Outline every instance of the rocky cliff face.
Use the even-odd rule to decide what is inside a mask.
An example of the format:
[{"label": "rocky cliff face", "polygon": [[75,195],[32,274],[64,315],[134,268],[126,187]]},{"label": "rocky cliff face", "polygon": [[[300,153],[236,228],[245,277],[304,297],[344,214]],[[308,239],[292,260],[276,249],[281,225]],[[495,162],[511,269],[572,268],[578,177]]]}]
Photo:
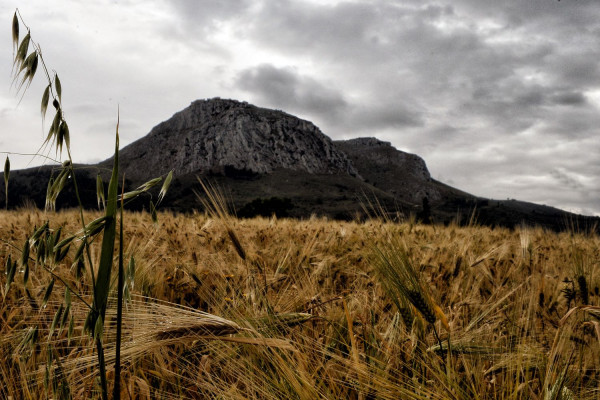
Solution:
[{"label": "rocky cliff face", "polygon": [[349,155],[356,156],[360,155],[360,157],[371,162],[375,165],[384,168],[396,167],[403,171],[403,173],[411,176],[418,180],[427,181],[431,179],[430,174],[423,159],[417,155],[408,153],[398,150],[392,146],[390,142],[385,142],[373,137],[365,137],[341,141],[334,142],[340,145],[341,150]]},{"label": "rocky cliff face", "polygon": [[435,202],[441,198],[439,190],[432,182],[429,172],[423,159],[416,155],[400,151],[393,147],[390,142],[385,142],[375,138],[359,138],[343,141],[334,141],[336,147],[346,154],[363,178],[369,183],[392,194],[396,197],[414,204],[421,204],[423,197]]},{"label": "rocky cliff face", "polygon": [[244,102],[216,99],[195,101],[187,108],[153,128],[150,134],[121,150],[122,169],[130,180],[142,180],[165,173],[174,168],[176,176],[191,173],[201,174],[210,172],[264,174],[279,169],[295,170],[315,174],[333,174],[340,173],[358,177],[356,169],[343,153],[336,148],[330,138],[326,136],[311,122],[299,119],[284,112],[259,108]]}]

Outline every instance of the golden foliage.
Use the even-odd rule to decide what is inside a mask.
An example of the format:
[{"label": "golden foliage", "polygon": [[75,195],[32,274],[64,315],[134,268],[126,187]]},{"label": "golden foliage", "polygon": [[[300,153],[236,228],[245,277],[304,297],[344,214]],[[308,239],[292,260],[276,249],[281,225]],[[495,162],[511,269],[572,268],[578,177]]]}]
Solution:
[{"label": "golden foliage", "polygon": [[[125,213],[126,256],[135,256],[135,275],[126,283],[132,295],[125,308],[122,398],[227,398],[431,399],[554,398],[564,392],[581,399],[596,399],[600,378],[599,277],[600,241],[597,236],[569,232],[557,234],[534,228],[511,230],[476,227],[438,227],[376,221],[336,222],[315,218],[303,221],[280,219],[222,220],[217,216],[160,214],[157,227],[142,213]],[[73,398],[93,397],[97,372],[89,337],[82,332],[85,310],[79,302],[65,309],[65,286],[57,280],[45,308],[40,306],[48,284],[32,260],[27,284],[20,269],[14,275],[10,290],[5,293],[7,259],[20,260],[24,239],[50,219],[50,229],[77,232],[81,229],[77,212],[46,213],[34,210],[0,212],[0,286],[5,296],[0,304],[0,397],[31,398],[53,390],[40,379],[50,358],[39,344],[50,340],[55,351],[51,368],[61,372]],[[389,234],[406,244],[406,256],[427,295],[442,342],[437,342],[431,326],[411,302],[393,301],[373,262],[376,248],[389,250]],[[93,298],[85,277],[75,278],[76,244],[53,271],[89,302]],[[110,327],[112,313],[110,303],[105,324],[108,360],[114,333]],[[100,257],[100,240],[91,246],[92,257]],[[411,326],[405,326],[402,312],[410,312]],[[88,222],[99,218],[100,213],[86,213]],[[587,298],[580,290],[583,275],[587,286]]]}]

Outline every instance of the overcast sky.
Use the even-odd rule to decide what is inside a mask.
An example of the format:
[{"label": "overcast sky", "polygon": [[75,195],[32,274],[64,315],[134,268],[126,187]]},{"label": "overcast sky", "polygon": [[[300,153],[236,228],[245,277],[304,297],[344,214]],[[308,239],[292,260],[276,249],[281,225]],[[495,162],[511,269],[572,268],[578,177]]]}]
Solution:
[{"label": "overcast sky", "polygon": [[[600,215],[600,1],[594,0],[368,0],[351,1],[297,0],[166,0],[92,1],[0,0],[0,103],[0,151],[33,153],[44,139],[39,109],[44,82],[40,73],[21,102],[11,85],[12,49],[10,29],[13,11],[18,5],[35,41],[40,42],[48,68],[58,71],[63,87],[63,105],[71,133],[75,162],[95,162],[111,156],[118,105],[121,113],[121,145],[125,145],[147,134],[151,128],[197,99],[216,97],[244,100],[259,106],[280,109],[316,123],[327,136],[338,140],[371,135],[391,142],[396,148],[423,156],[433,177],[470,193],[498,199],[516,198],[592,215]],[[41,164],[41,160],[11,154],[13,169]]]}]

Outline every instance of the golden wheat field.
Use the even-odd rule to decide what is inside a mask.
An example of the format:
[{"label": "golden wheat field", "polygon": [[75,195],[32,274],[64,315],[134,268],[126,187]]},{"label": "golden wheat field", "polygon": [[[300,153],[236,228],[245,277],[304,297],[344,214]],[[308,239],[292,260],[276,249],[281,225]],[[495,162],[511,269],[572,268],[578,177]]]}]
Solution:
[{"label": "golden wheat field", "polygon": [[[480,227],[434,226],[373,220],[362,223],[313,219],[301,221],[269,219],[240,220],[223,216],[159,214],[156,226],[148,214],[125,212],[124,254],[129,261],[123,322],[121,398],[130,399],[600,399],[600,311],[599,282],[600,241],[597,236],[573,232],[557,234],[534,228],[509,230]],[[83,331],[91,275],[86,266],[74,263],[76,243],[46,271],[38,263],[40,254],[28,253],[27,272],[21,263],[8,286],[8,264],[21,259],[25,241],[49,219],[47,252],[66,233],[80,230],[78,211],[53,213],[25,209],[0,212],[0,288],[0,399],[99,398],[98,363],[90,334]],[[104,335],[108,381],[114,381],[113,361],[116,332],[111,327],[114,310],[108,307]],[[91,245],[91,258],[99,257],[99,242]],[[85,213],[89,222],[101,214]]]}]

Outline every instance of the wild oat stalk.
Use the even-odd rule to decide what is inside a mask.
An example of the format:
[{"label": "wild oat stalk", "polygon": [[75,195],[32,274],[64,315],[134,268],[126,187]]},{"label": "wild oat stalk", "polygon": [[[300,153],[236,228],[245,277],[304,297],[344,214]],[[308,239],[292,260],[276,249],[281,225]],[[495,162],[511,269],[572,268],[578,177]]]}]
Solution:
[{"label": "wild oat stalk", "polygon": [[[87,257],[92,284],[93,302],[91,308],[79,293],[73,293],[90,308],[83,328],[92,334],[96,344],[101,386],[101,393],[103,400],[108,400],[108,387],[103,340],[105,329],[104,325],[111,286],[111,274],[113,266],[118,204],[121,199],[121,235],[119,235],[119,278],[118,289],[119,307],[117,321],[119,334],[122,320],[121,305],[123,294],[123,214],[124,200],[132,199],[144,193],[160,182],[162,178],[152,179],[131,192],[118,194],[119,164],[119,115],[117,119],[114,160],[106,198],[101,179],[97,180],[98,205],[103,204],[105,212],[102,218],[86,225],[70,147],[70,133],[62,108],[62,84],[56,72],[52,78],[43,59],[40,46],[31,39],[30,30],[27,26],[27,34],[19,45],[19,19],[25,25],[17,9],[14,14],[12,24],[13,46],[16,51],[13,63],[13,81],[19,93],[24,87],[23,96],[31,83],[40,64],[48,82],[42,96],[41,111],[43,121],[51,99],[56,112],[46,138],[39,150],[54,144],[57,155],[62,153],[65,149],[69,160],[63,162],[61,170],[55,178],[50,178],[47,190],[46,209],[54,211],[57,197],[70,179],[72,179],[79,210],[82,229],[81,244],[75,256],[76,274],[79,278],[84,265],[84,252]],[[52,234],[46,225],[43,231],[38,230],[27,240],[22,252],[22,265],[24,269],[24,281],[27,285],[30,244],[33,244],[37,252],[37,260],[53,277],[46,289],[42,305],[47,303],[54,287],[55,278],[65,284],[68,294],[72,291],[68,284],[53,272],[54,267],[66,257],[70,247],[77,235],[71,235],[60,241],[61,227]],[[103,232],[97,275],[94,270],[88,239]],[[163,200],[173,175],[172,170],[168,175],[159,194],[157,205]],[[62,304],[55,316],[54,326],[58,320],[66,319],[70,305],[64,310]],[[7,156],[4,171],[7,203],[8,205],[8,178],[10,170],[10,164]],[[6,285],[6,292],[14,276],[13,263],[7,268],[13,273]],[[120,398],[118,378],[115,387],[114,399]],[[119,377],[120,364],[117,360],[115,367]],[[155,216],[155,206],[151,201],[151,208]],[[48,239],[44,241],[37,240],[43,235]],[[55,353],[50,351],[51,344],[48,344],[49,354]],[[34,50],[27,54],[31,45]],[[60,360],[56,357],[56,362],[60,364]],[[50,365],[54,358],[50,357]]]}]

